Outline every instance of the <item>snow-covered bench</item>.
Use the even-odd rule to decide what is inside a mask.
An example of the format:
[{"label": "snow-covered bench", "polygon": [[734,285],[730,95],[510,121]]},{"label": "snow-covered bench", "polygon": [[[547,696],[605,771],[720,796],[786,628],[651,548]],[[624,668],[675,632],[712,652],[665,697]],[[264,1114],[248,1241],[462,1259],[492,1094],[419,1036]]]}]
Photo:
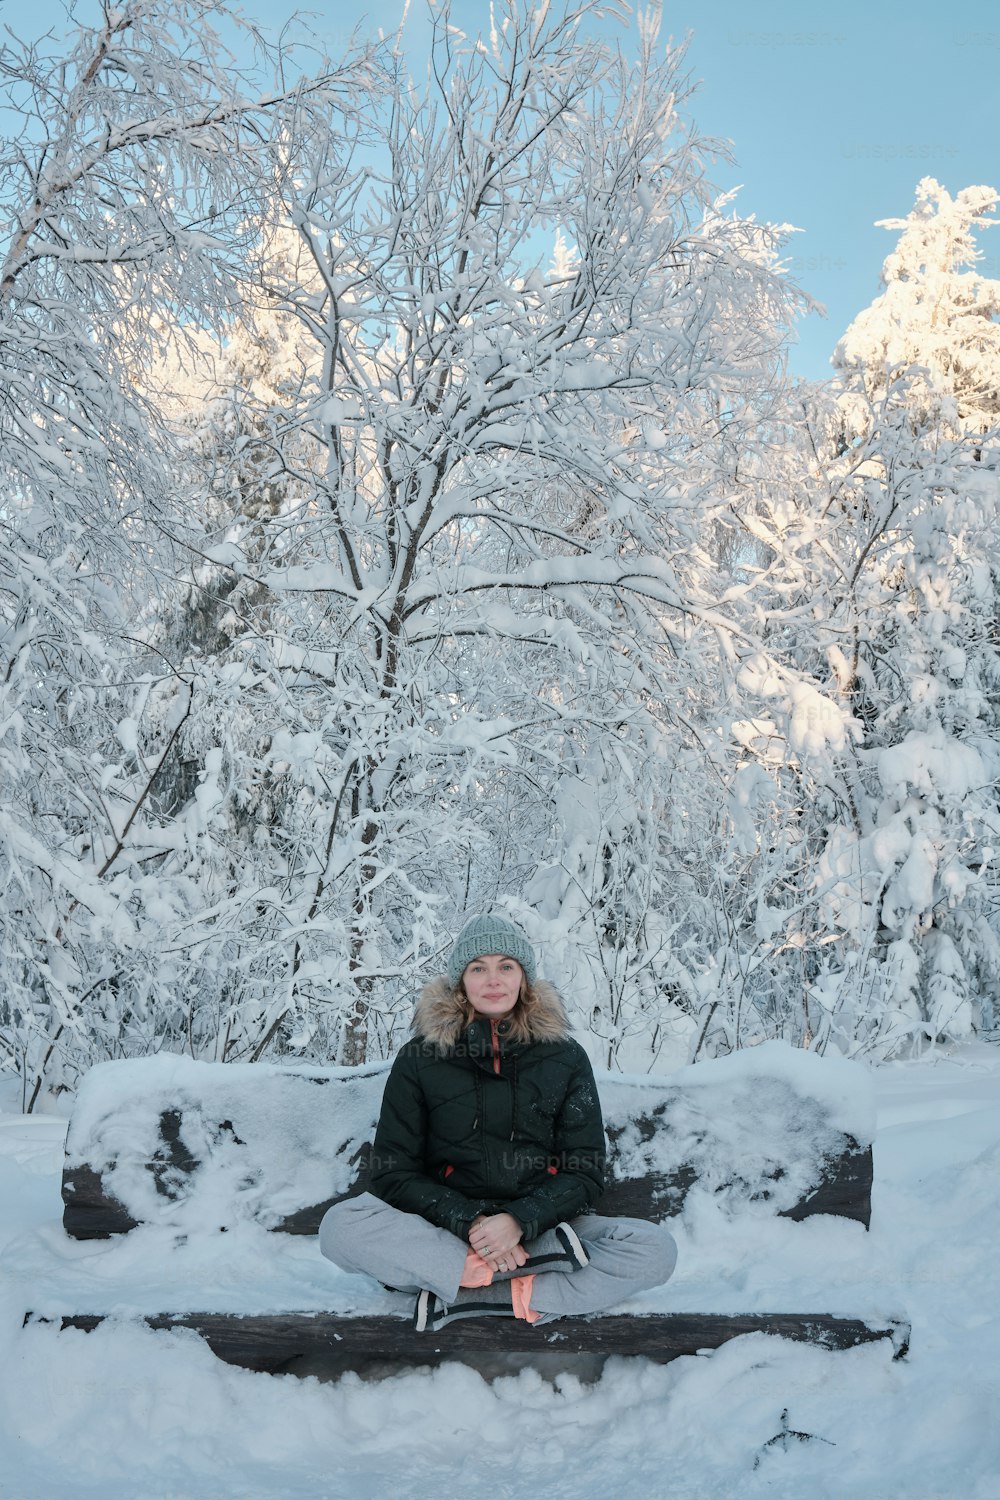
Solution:
[{"label": "snow-covered bench", "polygon": [[[233,1251],[240,1233],[312,1236],[330,1203],[362,1190],[388,1064],[352,1069],[203,1064],[172,1055],[105,1064],[93,1069],[81,1087],[68,1133],[63,1184],[65,1230],[78,1241],[146,1233],[160,1258],[188,1255],[168,1305],[139,1312],[152,1327],[196,1329],[221,1358],[255,1370],[312,1372],[380,1359],[423,1363],[483,1351],[638,1354],[662,1360],[716,1346],[744,1332],[764,1331],[841,1348],[889,1337],[898,1356],[906,1347],[908,1329],[897,1320],[801,1313],[616,1313],[533,1328],[520,1323],[464,1321],[431,1338],[413,1333],[405,1316],[316,1304],[316,1288],[326,1266],[310,1266],[313,1295],[306,1306],[275,1307],[275,1295],[247,1285],[240,1301],[191,1286],[191,1267],[220,1254],[219,1233],[230,1233]],[[873,1120],[866,1073],[860,1067],[770,1044],[661,1078],[597,1074],[610,1145],[609,1185],[598,1211],[662,1219],[679,1215],[695,1189],[731,1215],[781,1215],[795,1220],[829,1212],[869,1225]],[[109,1306],[60,1312],[63,1327],[93,1328],[109,1313],[123,1314],[119,1296]],[[329,1268],[332,1303],[338,1274]]]}]

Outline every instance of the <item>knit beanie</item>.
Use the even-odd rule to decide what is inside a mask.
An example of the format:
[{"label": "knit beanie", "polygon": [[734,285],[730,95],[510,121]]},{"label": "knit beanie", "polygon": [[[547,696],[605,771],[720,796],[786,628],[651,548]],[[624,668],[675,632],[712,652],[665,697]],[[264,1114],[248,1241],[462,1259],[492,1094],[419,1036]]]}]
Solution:
[{"label": "knit beanie", "polygon": [[528,938],[516,924],[501,915],[491,914],[473,917],[465,925],[458,936],[450,953],[447,972],[449,981],[453,988],[457,986],[467,965],[477,958],[491,954],[502,955],[516,960],[520,965],[529,984],[534,984],[537,972],[536,959]]}]

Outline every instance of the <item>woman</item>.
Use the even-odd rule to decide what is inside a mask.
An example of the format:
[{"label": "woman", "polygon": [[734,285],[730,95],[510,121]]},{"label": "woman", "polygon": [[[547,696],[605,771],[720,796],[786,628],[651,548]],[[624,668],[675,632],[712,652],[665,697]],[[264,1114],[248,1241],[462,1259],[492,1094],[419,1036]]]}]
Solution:
[{"label": "woman", "polygon": [[446,975],[426,986],[414,1010],[413,1037],[397,1055],[387,1082],[373,1152],[369,1192],[333,1206],[321,1221],[321,1252],[346,1271],[369,1273],[391,1288],[416,1291],[415,1328],[432,1331],[462,1316],[505,1316],[543,1323],[562,1316],[597,1312],[668,1279],[677,1259],[674,1241],[663,1227],[636,1219],[603,1219],[590,1212],[604,1188],[605,1143],[599,1099],[588,1055],[571,1037],[563,1005],[552,986],[537,979],[535,955],[524,932],[502,915],[471,918],[453,945]]}]

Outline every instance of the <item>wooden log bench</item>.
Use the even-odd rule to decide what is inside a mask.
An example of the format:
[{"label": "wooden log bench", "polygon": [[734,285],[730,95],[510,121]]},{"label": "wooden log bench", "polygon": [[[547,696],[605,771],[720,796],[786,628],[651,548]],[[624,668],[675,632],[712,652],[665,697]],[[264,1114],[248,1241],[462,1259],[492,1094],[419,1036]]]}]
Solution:
[{"label": "wooden log bench", "polygon": [[[76,1240],[110,1239],[153,1224],[185,1244],[251,1223],[282,1236],[314,1235],[329,1205],[366,1189],[368,1159],[388,1064],[353,1070],[205,1064],[163,1054],[156,1058],[100,1065],[85,1079],[69,1126],[62,1186],[65,1231]],[[863,1069],[769,1045],[657,1079],[597,1074],[609,1142],[608,1186],[597,1211],[663,1220],[679,1216],[696,1185],[732,1214],[777,1214],[794,1221],[829,1213],[870,1225],[872,1175],[872,1116]],[[374,1361],[420,1364],[498,1354],[524,1357],[630,1354],[662,1361],[712,1348],[745,1333],[762,1332],[841,1350],[885,1338],[897,1358],[906,1352],[910,1330],[902,1320],[836,1316],[820,1312],[715,1313],[619,1311],[532,1328],[514,1321],[466,1319],[433,1335],[417,1335],[404,1315],[363,1315],[330,1308],[231,1311],[197,1306],[197,1290],[185,1286],[186,1305],[138,1313],[152,1329],[194,1329],[222,1360],[254,1370],[314,1374],[368,1366]],[[88,1331],[109,1316],[101,1309],[28,1314]]]}]

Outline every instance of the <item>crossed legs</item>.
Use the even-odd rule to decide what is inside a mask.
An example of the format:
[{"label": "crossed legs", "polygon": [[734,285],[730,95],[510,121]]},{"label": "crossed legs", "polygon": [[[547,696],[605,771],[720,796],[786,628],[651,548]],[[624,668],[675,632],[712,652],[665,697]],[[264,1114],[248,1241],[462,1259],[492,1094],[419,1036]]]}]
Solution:
[{"label": "crossed legs", "polygon": [[[368,1274],[398,1291],[432,1290],[444,1303],[452,1303],[458,1291],[469,1246],[459,1238],[416,1215],[408,1214],[367,1193],[334,1204],[324,1217],[319,1230],[320,1251],[344,1271]],[[588,1213],[570,1221],[588,1254],[589,1264],[571,1272],[554,1270],[534,1274],[530,1305],[544,1320],[603,1311],[668,1280],[676,1264],[676,1245],[665,1227],[637,1219],[612,1219]]]}]

